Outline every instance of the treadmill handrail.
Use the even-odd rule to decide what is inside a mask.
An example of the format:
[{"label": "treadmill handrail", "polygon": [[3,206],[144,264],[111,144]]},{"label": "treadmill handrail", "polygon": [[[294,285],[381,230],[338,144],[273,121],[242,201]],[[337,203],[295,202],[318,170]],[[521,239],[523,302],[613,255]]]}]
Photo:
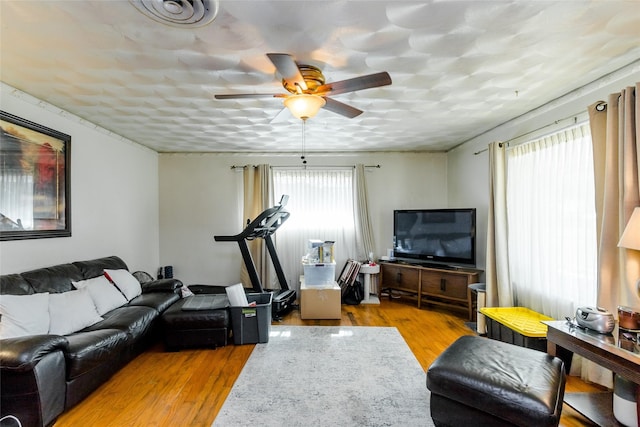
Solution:
[{"label": "treadmill handrail", "polygon": [[214,236],[215,241],[237,241],[245,239],[251,240],[257,237],[262,237],[273,234],[286,220],[290,215],[289,211],[283,210],[283,206],[278,206],[269,208],[264,211],[245,227],[243,231],[235,235],[229,236]]}]

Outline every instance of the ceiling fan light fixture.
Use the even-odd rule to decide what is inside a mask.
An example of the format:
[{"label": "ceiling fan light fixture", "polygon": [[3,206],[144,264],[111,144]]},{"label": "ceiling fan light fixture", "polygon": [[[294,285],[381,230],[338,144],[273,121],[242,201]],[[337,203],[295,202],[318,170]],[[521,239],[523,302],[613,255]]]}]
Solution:
[{"label": "ceiling fan light fixture", "polygon": [[309,94],[295,94],[297,95],[292,95],[284,99],[284,104],[286,108],[288,108],[292,115],[299,119],[305,120],[315,116],[318,112],[326,103],[325,99],[321,96]]}]

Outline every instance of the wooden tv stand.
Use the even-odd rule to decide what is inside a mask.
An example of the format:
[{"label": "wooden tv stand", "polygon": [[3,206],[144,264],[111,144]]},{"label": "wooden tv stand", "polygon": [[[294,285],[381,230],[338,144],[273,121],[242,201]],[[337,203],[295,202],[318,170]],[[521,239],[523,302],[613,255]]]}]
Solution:
[{"label": "wooden tv stand", "polygon": [[474,303],[469,285],[478,282],[479,275],[482,270],[457,268],[453,269],[443,267],[428,267],[399,262],[390,262],[380,261],[381,273],[379,289],[398,290],[416,298],[418,309],[424,303],[442,306],[449,308],[466,311],[470,320],[473,320],[473,311]]}]

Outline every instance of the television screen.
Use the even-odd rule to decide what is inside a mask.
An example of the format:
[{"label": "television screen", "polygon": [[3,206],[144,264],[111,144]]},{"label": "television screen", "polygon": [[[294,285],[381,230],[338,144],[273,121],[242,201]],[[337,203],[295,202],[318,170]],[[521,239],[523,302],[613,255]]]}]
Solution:
[{"label": "television screen", "polygon": [[447,264],[461,264],[467,266],[475,266],[475,233],[476,209],[471,208],[467,209],[433,209],[411,210],[394,210],[394,257],[401,259],[414,260]]}]

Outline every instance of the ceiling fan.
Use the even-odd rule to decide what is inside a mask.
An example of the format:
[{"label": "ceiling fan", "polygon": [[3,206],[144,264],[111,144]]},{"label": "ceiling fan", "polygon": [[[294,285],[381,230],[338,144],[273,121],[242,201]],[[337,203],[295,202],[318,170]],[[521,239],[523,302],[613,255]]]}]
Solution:
[{"label": "ceiling fan", "polygon": [[295,117],[305,120],[314,116],[321,107],[349,118],[353,118],[359,116],[363,111],[328,97],[334,95],[388,85],[392,83],[390,76],[387,72],[382,72],[325,84],[325,79],[320,69],[314,66],[296,63],[291,55],[279,53],[268,53],[267,55],[282,77],[282,85],[289,93],[275,94],[258,93],[248,94],[229,94],[215,95],[215,99],[234,99],[267,97],[284,98],[284,104]]}]

